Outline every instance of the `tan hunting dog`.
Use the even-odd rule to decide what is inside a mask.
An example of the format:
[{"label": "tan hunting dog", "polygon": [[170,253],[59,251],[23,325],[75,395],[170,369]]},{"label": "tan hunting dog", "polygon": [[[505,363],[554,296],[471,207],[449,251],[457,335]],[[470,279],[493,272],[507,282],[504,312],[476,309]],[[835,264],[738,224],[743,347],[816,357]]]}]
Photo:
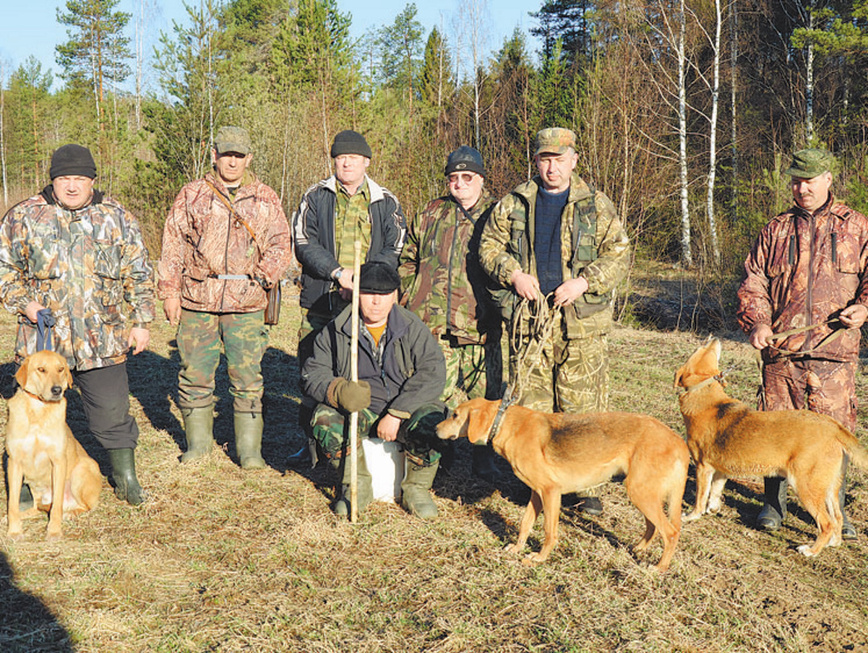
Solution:
[{"label": "tan hunting dog", "polygon": [[[517,477],[531,488],[532,495],[520,524],[517,542],[507,548],[512,553],[520,553],[540,512],[544,512],[544,541],[540,552],[528,554],[527,564],[544,562],[557,543],[562,494],[584,490],[606,482],[617,474],[625,474],[624,484],[630,499],[646,518],[646,528],[643,538],[632,548],[636,552],[644,551],[659,532],[665,548],[655,569],[662,572],[667,570],[675,550],[680,533],[682,502],[689,462],[689,453],[683,440],[671,429],[650,416],[612,412],[575,415],[541,413],[516,405],[506,408],[500,425],[489,444],[510,463]],[[483,445],[487,442],[500,405],[499,401],[474,399],[461,404],[436,429],[441,439],[467,437],[472,444]],[[669,518],[663,508],[666,502],[669,507]]]},{"label": "tan hunting dog", "polygon": [[838,501],[844,452],[859,466],[868,466],[868,453],[848,430],[833,418],[805,410],[757,411],[725,395],[719,369],[721,346],[719,339],[710,338],[706,344],[700,347],[675,374],[675,387],[684,389],[679,401],[687,432],[687,443],[696,465],[696,505],[686,519],[693,520],[708,512],[716,512],[721,506],[721,494],[728,477],[739,476],[785,476],[806,509],[816,521],[819,532],[813,545],[800,545],[797,550],[806,556],[815,556],[827,545],[834,546],[841,543],[842,517]]},{"label": "tan hunting dog", "polygon": [[[65,358],[48,350],[35,353],[25,359],[15,376],[20,388],[9,401],[6,438],[8,494],[7,535],[14,538],[22,536],[21,518],[35,516],[41,510],[50,512],[46,538],[60,538],[62,518],[93,509],[98,502],[102,481],[98,465],[75,439],[66,423],[66,401],[64,392],[73,380]],[[18,510],[22,483],[28,483],[34,498],[34,507],[23,514]]]}]

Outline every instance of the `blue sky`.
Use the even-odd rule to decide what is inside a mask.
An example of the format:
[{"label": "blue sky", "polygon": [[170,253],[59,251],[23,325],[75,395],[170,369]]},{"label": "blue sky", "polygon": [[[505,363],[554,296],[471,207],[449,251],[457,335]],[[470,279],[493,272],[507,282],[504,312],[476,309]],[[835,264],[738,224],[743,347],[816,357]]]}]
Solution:
[{"label": "blue sky", "polygon": [[[67,39],[66,28],[55,21],[58,7],[65,9],[65,0],[0,0],[0,58],[4,79],[30,55],[34,55],[43,65],[43,69],[50,68],[58,77],[59,69],[55,62],[54,47]],[[499,49],[505,39],[517,26],[527,35],[529,48],[534,51],[537,46],[526,32],[537,23],[527,14],[540,8],[543,0],[486,0],[488,20],[485,20],[484,51],[488,54]],[[356,38],[361,37],[365,32],[391,23],[407,4],[406,0],[337,0],[341,12],[352,14],[352,35]],[[182,0],[120,0],[118,9],[135,15],[139,11],[143,1],[146,9],[146,53],[150,54],[160,31],[170,32],[173,19],[182,23],[187,19]],[[424,25],[425,37],[435,25],[449,36],[454,33],[468,4],[459,0],[416,1],[417,11],[416,19]],[[198,7],[198,0],[188,0],[188,4]],[[133,37],[133,21],[130,20],[129,35]]]}]

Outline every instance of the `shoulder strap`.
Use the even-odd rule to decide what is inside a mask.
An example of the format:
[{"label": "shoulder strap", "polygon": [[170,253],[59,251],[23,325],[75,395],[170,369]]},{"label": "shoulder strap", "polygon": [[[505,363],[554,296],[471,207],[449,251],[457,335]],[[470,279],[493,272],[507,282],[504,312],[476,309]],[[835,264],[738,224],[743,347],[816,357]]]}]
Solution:
[{"label": "shoulder strap", "polygon": [[212,189],[217,197],[228,209],[232,218],[236,220],[240,224],[247,230],[254,244],[262,256],[262,250],[251,226],[237,213],[229,200],[223,195],[218,188],[207,179],[205,179],[206,184]]}]

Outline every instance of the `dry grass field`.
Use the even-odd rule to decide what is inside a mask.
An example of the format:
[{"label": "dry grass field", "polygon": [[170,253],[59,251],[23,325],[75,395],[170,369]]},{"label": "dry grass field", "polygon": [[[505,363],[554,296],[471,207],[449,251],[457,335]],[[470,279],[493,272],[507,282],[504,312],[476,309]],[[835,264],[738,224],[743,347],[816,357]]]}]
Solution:
[{"label": "dry grass field", "polygon": [[[264,362],[267,413],[263,454],[270,469],[243,473],[231,458],[231,404],[224,378],[218,389],[216,432],[219,445],[208,459],[181,467],[183,432],[176,400],[177,352],[172,329],[162,321],[153,329],[152,349],[129,362],[133,406],[141,431],[138,459],[139,475],[153,499],[138,510],[117,502],[106,481],[98,508],[66,525],[62,542],[44,541],[44,519],[27,521],[24,540],[11,542],[0,531],[0,652],[184,652],[289,651],[327,653],[501,652],[505,653],[618,652],[868,651],[868,475],[861,469],[850,474],[849,512],[860,533],[859,540],[806,560],[794,548],[814,538],[814,524],[791,497],[792,514],[778,534],[753,529],[761,485],[756,479],[728,483],[723,512],[686,525],[669,574],[659,576],[648,568],[661,552],[659,541],[645,559],[635,559],[628,547],[642,535],[643,521],[618,482],[601,488],[605,510],[601,517],[586,517],[567,507],[561,517],[561,542],[546,565],[530,568],[502,551],[514,538],[527,493],[515,479],[496,489],[470,477],[466,442],[451,473],[439,473],[434,489],[441,518],[426,524],[393,505],[377,504],[355,525],[336,520],[328,510],[334,479],[329,469],[288,469],[286,456],[303,444],[295,424],[298,400],[295,359],[296,304],[288,298]],[[706,335],[617,328],[611,336],[612,408],[652,414],[683,433],[672,374]],[[729,369],[730,393],[750,402],[758,377],[747,343],[736,334],[717,334],[724,338],[723,365]],[[10,397],[15,320],[4,312],[0,318],[0,388]],[[69,421],[76,435],[107,473],[107,457],[86,430],[75,391],[70,392]],[[860,400],[868,407],[868,382],[859,374]],[[861,410],[859,434],[865,442],[868,414]],[[695,489],[691,476],[684,501],[692,503]],[[540,547],[540,523],[528,544]],[[0,497],[5,515],[6,492],[0,484]]]}]

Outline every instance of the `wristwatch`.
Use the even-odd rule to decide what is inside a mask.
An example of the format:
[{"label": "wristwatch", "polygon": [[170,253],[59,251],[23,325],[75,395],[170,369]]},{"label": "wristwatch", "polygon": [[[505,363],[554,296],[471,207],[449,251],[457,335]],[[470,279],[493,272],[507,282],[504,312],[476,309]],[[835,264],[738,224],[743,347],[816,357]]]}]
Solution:
[{"label": "wristwatch", "polygon": [[338,269],[333,272],[331,276],[334,281],[339,281],[342,275],[342,268],[339,267]]}]

